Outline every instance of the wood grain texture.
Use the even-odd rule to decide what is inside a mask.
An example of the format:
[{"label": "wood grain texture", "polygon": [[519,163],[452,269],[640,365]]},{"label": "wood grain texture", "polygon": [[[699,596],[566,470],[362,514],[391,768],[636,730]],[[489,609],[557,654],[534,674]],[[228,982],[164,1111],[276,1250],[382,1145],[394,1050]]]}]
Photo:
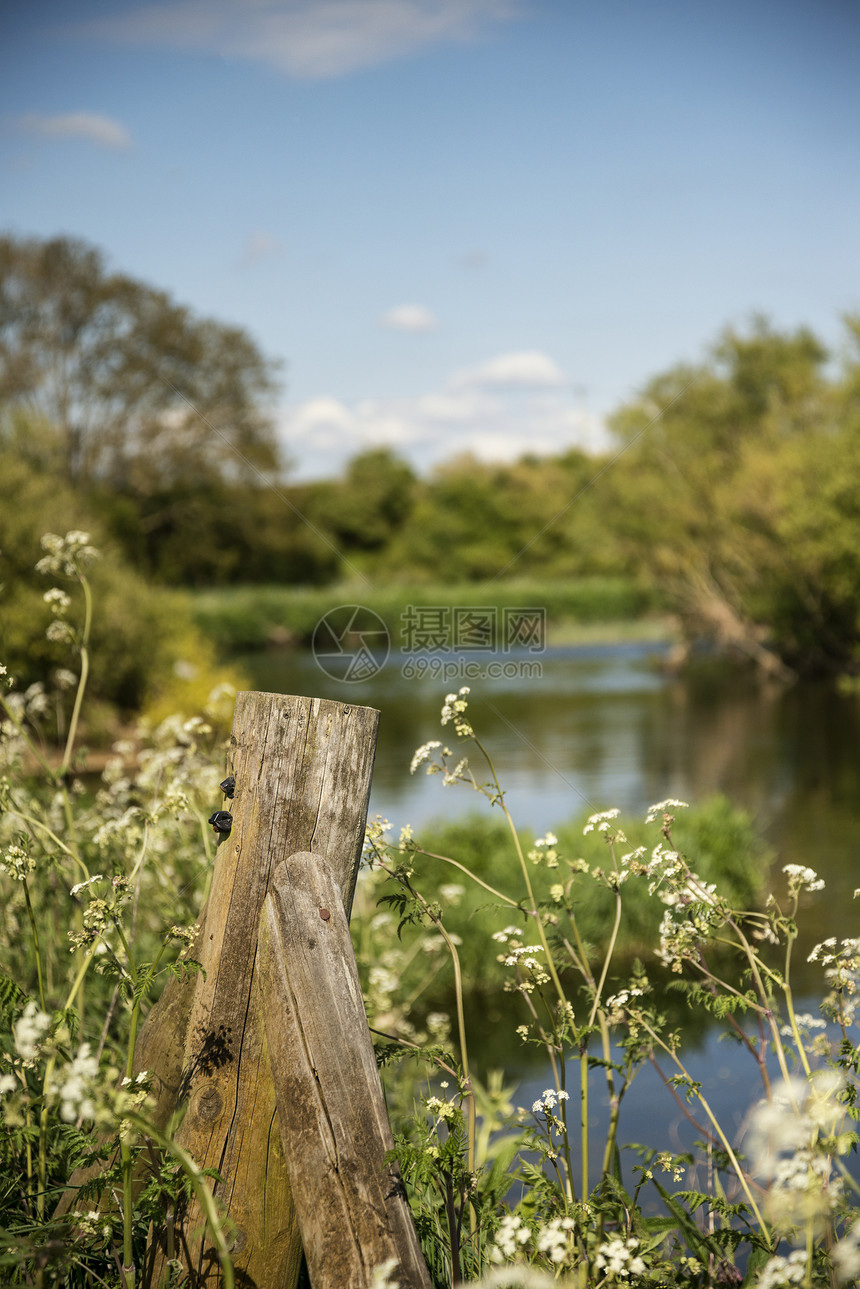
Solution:
[{"label": "wood grain texture", "polygon": [[397,1165],[384,1160],[393,1140],[366,1018],[346,914],[335,874],[324,857],[308,852],[296,854],[277,867],[262,911],[259,940],[260,995],[277,1103],[280,1132],[313,1289],[368,1289],[374,1269],[393,1257],[398,1264],[393,1276],[404,1289],[430,1289],[430,1283]]},{"label": "wood grain texture", "polygon": [[[332,857],[333,870],[347,910],[351,905],[365,827],[379,714],[373,709],[321,699],[250,692],[238,694],[231,738],[231,772],[236,776],[232,832],[218,850],[210,895],[194,953],[205,969],[186,983],[172,982],[151,1014],[140,1040],[140,1064],[154,1070],[161,1118],[170,1104],[188,1107],[176,1137],[202,1167],[216,1167],[223,1180],[214,1190],[234,1224],[233,1256],[238,1285],[258,1289],[292,1289],[299,1274],[301,1247],[276,1116],[275,1098],[261,1018],[256,963],[260,914],[274,868],[295,851],[316,850]],[[196,1204],[191,1203],[179,1226],[180,1255],[194,1289],[220,1284],[219,1267]],[[166,1250],[154,1248],[151,1274],[156,1284],[164,1270]]]}]

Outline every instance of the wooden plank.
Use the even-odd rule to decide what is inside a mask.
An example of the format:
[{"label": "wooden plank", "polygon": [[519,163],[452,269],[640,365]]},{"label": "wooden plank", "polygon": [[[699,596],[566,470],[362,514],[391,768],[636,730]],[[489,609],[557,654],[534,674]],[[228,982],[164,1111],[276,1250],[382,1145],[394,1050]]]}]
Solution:
[{"label": "wooden plank", "polygon": [[[274,1092],[260,1013],[256,961],[259,918],[274,868],[292,852],[315,849],[335,857],[335,876],[348,910],[351,905],[365,827],[379,714],[374,709],[313,698],[246,692],[238,695],[231,738],[231,772],[236,776],[232,833],[218,850],[210,895],[195,952],[205,971],[183,984],[173,982],[151,1014],[140,1040],[141,1065],[155,1071],[161,1119],[172,1101],[188,1108],[175,1137],[202,1167],[216,1167],[224,1181],[214,1189],[234,1225],[233,1254],[238,1283],[262,1289],[292,1289],[299,1274],[301,1247],[278,1127]],[[218,1263],[195,1202],[179,1220],[180,1255],[194,1289],[219,1284]],[[153,1284],[165,1271],[166,1249],[153,1250]]]},{"label": "wooden plank", "polygon": [[313,1289],[369,1289],[374,1270],[393,1257],[398,1265],[393,1276],[404,1289],[430,1289],[431,1284],[410,1213],[398,1166],[383,1157],[394,1146],[361,994],[360,984],[339,884],[326,858],[306,852],[295,854],[276,868],[261,914],[259,942],[260,995],[277,1103],[281,1138]]}]

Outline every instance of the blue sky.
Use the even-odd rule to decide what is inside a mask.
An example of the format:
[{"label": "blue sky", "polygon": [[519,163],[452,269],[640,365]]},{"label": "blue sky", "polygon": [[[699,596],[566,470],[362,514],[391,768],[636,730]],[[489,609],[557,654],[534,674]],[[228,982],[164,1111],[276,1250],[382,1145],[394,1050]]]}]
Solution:
[{"label": "blue sky", "polygon": [[651,376],[681,360],[698,360],[725,325],[743,326],[757,309],[783,328],[806,324],[837,347],[841,312],[860,310],[860,5],[846,0],[601,0],[162,0],[43,0],[3,8],[0,28],[0,228],[22,235],[74,234],[103,247],[112,266],[166,289],[197,311],[246,326],[265,353],[286,364],[278,424],[297,479],[336,471],[357,449],[387,443],[422,468],[466,450],[492,460],[603,443],[603,419]]}]

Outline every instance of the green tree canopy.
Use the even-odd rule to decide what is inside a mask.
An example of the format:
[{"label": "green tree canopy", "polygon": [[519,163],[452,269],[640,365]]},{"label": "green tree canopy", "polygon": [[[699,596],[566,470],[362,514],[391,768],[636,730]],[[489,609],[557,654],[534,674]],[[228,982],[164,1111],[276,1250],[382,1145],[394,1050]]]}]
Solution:
[{"label": "green tree canopy", "polygon": [[275,391],[275,365],[264,358],[246,332],[209,318],[199,318],[165,294],[130,277],[108,271],[100,250],[65,236],[46,241],[0,237],[0,406],[25,409],[56,428],[58,448],[68,480],[80,485],[98,483],[146,494],[180,481],[220,479],[238,483],[277,473],[281,462],[268,406]]},{"label": "green tree canopy", "polygon": [[[640,398],[617,413],[612,428],[629,446],[606,479],[614,494],[613,515],[641,567],[669,596],[683,618],[688,636],[708,635],[751,656],[766,670],[784,674],[784,664],[805,672],[853,670],[860,664],[860,617],[857,606],[860,583],[860,432],[858,362],[850,343],[841,377],[835,381],[826,374],[827,351],[807,329],[781,334],[757,317],[747,334],[726,331],[700,368],[679,367],[651,381]],[[850,341],[856,346],[857,320],[846,319]]]}]

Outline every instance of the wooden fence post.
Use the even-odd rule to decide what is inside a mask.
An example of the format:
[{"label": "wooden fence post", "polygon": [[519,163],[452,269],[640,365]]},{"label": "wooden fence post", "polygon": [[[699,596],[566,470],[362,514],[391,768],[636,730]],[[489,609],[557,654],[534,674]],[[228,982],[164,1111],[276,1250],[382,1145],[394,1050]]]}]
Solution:
[{"label": "wooden fence post", "polygon": [[261,915],[259,963],[265,1030],[274,1080],[281,1137],[313,1289],[368,1289],[375,1269],[390,1262],[400,1289],[432,1289],[397,1164],[384,1161],[393,1141],[362,998],[346,913],[332,868],[323,856],[300,852],[278,865]]},{"label": "wooden fence post", "polygon": [[[260,915],[275,867],[295,852],[315,851],[328,857],[347,912],[351,906],[366,821],[379,713],[374,709],[321,699],[250,692],[238,694],[231,738],[231,771],[236,780],[232,832],[219,848],[209,898],[192,953],[205,970],[184,982],[172,979],[148,1019],[136,1048],[135,1067],[153,1071],[158,1120],[165,1124],[174,1110],[186,1108],[175,1138],[203,1166],[217,1169],[223,1180],[214,1189],[234,1225],[232,1251],[237,1285],[252,1289],[293,1289],[300,1269],[301,1243],[286,1170],[262,1019],[257,954]],[[215,1251],[195,1202],[177,1217],[175,1231],[157,1232],[143,1281],[158,1284],[170,1255],[180,1258],[194,1289],[219,1285],[220,1277]]]}]

